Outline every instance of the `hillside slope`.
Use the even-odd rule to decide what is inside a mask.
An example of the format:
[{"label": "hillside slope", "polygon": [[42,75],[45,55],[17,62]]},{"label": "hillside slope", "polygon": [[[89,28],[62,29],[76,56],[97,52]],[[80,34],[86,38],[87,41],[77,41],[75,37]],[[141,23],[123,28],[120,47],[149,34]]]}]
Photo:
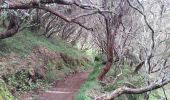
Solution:
[{"label": "hillside slope", "polygon": [[[55,80],[63,79],[64,78],[71,73],[77,72],[83,70],[87,68],[87,65],[88,59],[84,57],[81,52],[80,53],[77,49],[73,48],[66,43],[60,40],[56,41],[51,41],[51,42],[45,38],[32,33],[29,31],[24,31],[24,32],[16,34],[15,36],[0,41],[0,47],[1,45],[0,54],[1,58],[0,59],[0,76],[5,82],[10,92],[15,95],[18,93],[25,91],[29,91],[34,89],[41,88],[46,86],[50,83]],[[10,98],[5,98],[4,94],[0,94],[0,98],[3,98],[8,99]]]}]

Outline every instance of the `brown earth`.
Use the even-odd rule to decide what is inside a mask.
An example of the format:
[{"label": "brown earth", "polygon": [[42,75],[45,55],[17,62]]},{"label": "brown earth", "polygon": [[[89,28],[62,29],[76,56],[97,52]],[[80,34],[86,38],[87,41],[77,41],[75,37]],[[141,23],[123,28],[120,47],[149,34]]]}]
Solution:
[{"label": "brown earth", "polygon": [[[12,73],[16,73],[22,70],[22,69],[27,70],[28,70],[30,75],[33,81],[35,75],[36,77],[37,75],[42,77],[42,79],[47,79],[47,72],[53,72],[55,76],[54,75],[54,80],[62,79],[66,77],[65,73],[60,70],[59,69],[65,65],[62,64],[67,64],[71,66],[74,66],[74,72],[68,72],[69,76],[63,81],[55,81],[52,88],[45,92],[39,86],[38,89],[35,91],[31,91],[27,93],[18,98],[20,98],[20,100],[73,100],[74,96],[78,91],[80,87],[84,82],[87,79],[89,72],[79,72],[79,68],[81,68],[77,66],[81,66],[84,62],[89,61],[85,58],[72,58],[67,55],[63,54],[63,53],[51,51],[46,48],[42,46],[37,46],[33,48],[32,52],[29,53],[28,56],[23,58],[16,54],[12,53],[9,56],[5,57],[0,57],[0,78],[2,78],[7,75]],[[49,62],[52,63],[53,67],[48,67]],[[76,73],[77,74],[72,74],[72,73]]]},{"label": "brown earth", "polygon": [[56,66],[57,68],[60,63],[61,58],[60,53],[51,51],[46,48],[42,46],[36,46],[32,51],[26,58],[23,58],[18,55],[13,53],[10,55],[6,57],[1,57],[0,60],[0,66],[1,64],[0,71],[0,77],[9,73],[15,73],[23,69],[27,69],[34,74],[34,73],[38,73],[39,74],[43,77],[47,76],[45,75],[46,73],[46,69],[45,69],[49,61],[53,62]]},{"label": "brown earth", "polygon": [[[77,66],[82,66],[88,59],[83,57],[81,58],[82,57],[77,58],[73,58],[67,55],[62,53],[49,50],[46,48],[42,46],[35,46],[32,51],[32,52],[29,53],[27,57],[23,58],[16,54],[12,53],[8,56],[6,57],[0,57],[0,79],[3,75],[4,76],[9,73],[15,73],[23,69],[24,69],[28,70],[30,75],[32,76],[36,76],[34,75],[37,74],[45,79],[46,78],[47,70],[51,70],[49,71],[54,72],[60,73],[61,71],[57,69],[61,69],[61,68],[66,65],[63,64],[67,64],[71,66],[74,66],[75,71],[79,70],[79,67]],[[53,68],[54,69],[47,69],[47,67],[49,63],[52,63],[54,65]]]},{"label": "brown earth", "polygon": [[47,91],[42,92],[37,95],[36,96],[32,94],[33,95],[28,94],[24,95],[19,99],[22,100],[31,100],[32,96],[34,96],[34,100],[74,100],[74,97],[76,93],[77,93],[81,86],[85,81],[87,78],[89,74],[89,72],[81,72],[74,74],[66,78],[65,80],[61,81],[55,81],[52,88]]}]

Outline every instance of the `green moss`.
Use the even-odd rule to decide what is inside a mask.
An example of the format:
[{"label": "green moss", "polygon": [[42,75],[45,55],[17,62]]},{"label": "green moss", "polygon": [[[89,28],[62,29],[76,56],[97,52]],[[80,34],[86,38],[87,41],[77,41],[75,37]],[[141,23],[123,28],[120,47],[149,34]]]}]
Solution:
[{"label": "green moss", "polygon": [[0,79],[0,100],[14,100],[14,98],[10,92],[8,90],[6,86],[6,85],[3,80]]}]

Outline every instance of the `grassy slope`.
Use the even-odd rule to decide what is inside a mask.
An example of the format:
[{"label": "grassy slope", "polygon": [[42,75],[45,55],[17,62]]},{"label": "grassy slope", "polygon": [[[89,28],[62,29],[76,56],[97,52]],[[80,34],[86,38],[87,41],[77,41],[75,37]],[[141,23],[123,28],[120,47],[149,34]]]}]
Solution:
[{"label": "grassy slope", "polygon": [[24,32],[16,34],[16,35],[10,38],[4,39],[5,40],[0,40],[0,44],[1,48],[0,51],[0,55],[7,55],[11,53],[14,53],[19,54],[24,57],[25,55],[26,57],[28,53],[30,53],[33,48],[34,47],[38,45],[41,45],[49,49],[50,50],[61,52],[66,54],[72,57],[77,57],[81,56],[81,52],[80,52],[77,50],[73,48],[72,48],[67,44],[63,42],[59,41],[57,41],[54,43],[49,42],[46,38],[38,36],[35,35],[37,34],[34,34],[29,31],[24,31]]},{"label": "grassy slope", "polygon": [[[34,47],[39,45],[44,46],[44,47],[49,49],[49,50],[63,53],[74,59],[78,59],[82,57],[83,56],[82,52],[78,51],[77,49],[73,48],[68,44],[63,41],[60,40],[56,41],[49,42],[51,41],[49,41],[45,38],[41,36],[39,36],[35,33],[30,32],[25,30],[25,31],[18,33],[12,37],[1,40],[0,41],[0,57],[4,56],[8,56],[12,54],[16,54],[21,56],[22,57],[27,57],[28,54],[32,52],[32,50]],[[72,69],[69,67],[70,65],[66,66],[63,66],[63,69],[59,70],[66,74],[72,71],[74,68]],[[10,81],[13,83],[14,83],[18,81],[23,81],[22,78],[23,78],[21,75],[21,79],[17,79],[9,77],[9,79],[14,79]],[[27,87],[26,88],[30,88],[35,87],[33,86],[40,83],[37,83]],[[87,66],[88,65],[84,65],[84,67],[78,66],[80,67],[81,67],[83,71]],[[50,65],[51,63],[48,64],[48,65],[52,67],[54,66],[55,68],[55,65]],[[53,73],[52,75],[50,71],[49,73],[50,77],[52,77]],[[3,30],[1,29],[0,29],[1,32]],[[73,66],[76,67],[78,67],[77,66]],[[11,85],[12,87],[14,86],[12,85]],[[23,85],[25,84],[24,82]],[[8,87],[10,87],[9,85]],[[25,87],[23,88],[25,89]],[[0,99],[1,100],[1,97]]]},{"label": "grassy slope", "polygon": [[[19,33],[18,33],[12,37],[1,40],[0,41],[0,56],[7,56],[14,53],[20,55],[21,57],[25,57],[31,52],[34,47],[39,45],[43,46],[48,49],[52,51],[60,52],[63,53],[73,59],[81,59],[81,57],[85,55],[81,54],[83,53],[77,50],[79,49],[73,48],[68,44],[61,40],[51,41],[53,42],[48,41],[47,39],[42,36],[37,36],[37,34],[29,31],[24,31]],[[83,70],[87,68],[88,66],[89,65],[85,63],[85,65],[83,67],[79,66],[72,66],[73,69],[69,69],[71,68],[71,65],[66,65],[62,67],[65,68],[60,71],[64,71],[62,72],[67,73],[74,70],[74,67],[78,67]],[[54,65],[48,64],[50,65],[48,66],[56,66]]]}]

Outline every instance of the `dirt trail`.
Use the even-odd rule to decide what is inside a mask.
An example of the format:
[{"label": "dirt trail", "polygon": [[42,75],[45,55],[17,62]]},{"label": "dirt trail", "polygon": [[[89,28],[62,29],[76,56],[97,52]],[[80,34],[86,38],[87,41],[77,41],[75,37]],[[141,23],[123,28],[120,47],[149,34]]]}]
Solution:
[{"label": "dirt trail", "polygon": [[[74,97],[76,93],[77,93],[80,88],[80,86],[84,83],[87,78],[89,74],[89,72],[81,72],[70,76],[64,80],[62,81],[58,81],[54,82],[54,86],[50,89],[49,90],[42,93],[36,97],[36,100],[74,100]],[[22,100],[30,100],[30,98],[22,98]]]}]

